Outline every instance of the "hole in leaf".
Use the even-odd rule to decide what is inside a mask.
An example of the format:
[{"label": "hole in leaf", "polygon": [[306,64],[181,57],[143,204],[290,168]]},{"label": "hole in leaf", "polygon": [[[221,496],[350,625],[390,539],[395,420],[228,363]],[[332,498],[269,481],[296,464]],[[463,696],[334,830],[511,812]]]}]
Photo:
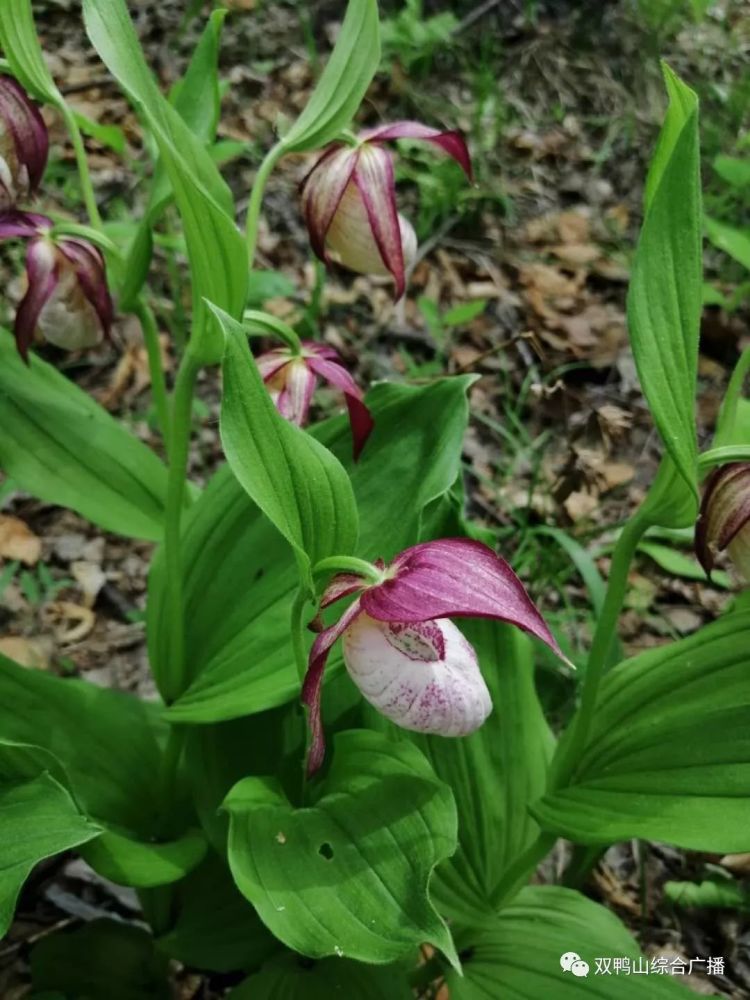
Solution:
[{"label": "hole in leaf", "polygon": [[325,859],[331,861],[335,855],[330,843],[326,842],[320,845],[318,853]]}]

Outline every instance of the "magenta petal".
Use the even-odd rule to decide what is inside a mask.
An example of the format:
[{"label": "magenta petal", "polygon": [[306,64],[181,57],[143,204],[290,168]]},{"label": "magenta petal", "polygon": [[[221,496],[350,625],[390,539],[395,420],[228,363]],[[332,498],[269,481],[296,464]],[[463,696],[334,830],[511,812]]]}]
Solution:
[{"label": "magenta petal", "polygon": [[48,154],[48,131],[38,108],[18,82],[10,76],[2,75],[0,79],[0,117],[12,137],[17,159],[26,169],[28,177],[28,193],[33,195],[40,182],[46,166]]},{"label": "magenta petal", "polygon": [[439,147],[459,164],[471,181],[473,175],[470,155],[465,141],[460,132],[454,130],[444,131],[426,126],[418,122],[412,121],[399,121],[363,131],[358,137],[364,141],[377,142],[400,139],[410,139],[427,141]]},{"label": "magenta petal", "polygon": [[307,421],[312,397],[317,381],[314,372],[310,370],[304,358],[300,357],[289,362],[284,370],[284,383],[275,404],[281,416],[300,427],[304,426]]},{"label": "magenta petal", "polygon": [[362,609],[374,619],[391,622],[415,622],[447,617],[479,617],[497,619],[514,625],[540,639],[562,657],[560,649],[543,619],[510,566],[487,546],[479,542],[460,537],[419,544],[402,552],[389,567],[394,577],[364,591],[361,599]]},{"label": "magenta petal", "polygon": [[363,589],[367,584],[364,578],[354,573],[340,573],[333,577],[326,588],[321,598],[319,606],[321,611],[341,599]]},{"label": "magenta petal", "polygon": [[52,220],[41,214],[16,211],[10,211],[0,215],[0,239],[17,237],[28,238],[38,235],[40,229],[48,229],[52,227]]},{"label": "magenta petal", "polygon": [[357,461],[366,442],[374,427],[374,421],[362,398],[362,393],[350,374],[341,364],[321,358],[309,358],[308,363],[311,369],[332,385],[342,390],[344,394],[349,416],[353,440],[353,459]]},{"label": "magenta petal", "polygon": [[326,237],[332,221],[354,172],[359,156],[359,151],[350,147],[333,147],[320,158],[302,182],[302,209],[309,234],[312,248],[318,258],[327,262]]},{"label": "magenta petal", "polygon": [[316,341],[304,340],[301,343],[302,347],[306,353],[315,355],[322,358],[335,361],[340,361],[339,355],[335,349],[325,344]]},{"label": "magenta petal", "polygon": [[28,361],[28,352],[33,340],[39,317],[44,306],[52,295],[57,284],[57,261],[55,248],[44,238],[34,240],[29,244],[26,260],[26,267],[28,279],[28,289],[17,310],[14,328],[14,332],[17,348],[24,361]]},{"label": "magenta petal", "polygon": [[271,379],[286,365],[290,362],[291,358],[290,352],[285,349],[276,349],[262,354],[255,358],[255,361],[263,381],[266,382]]},{"label": "magenta petal", "polygon": [[114,309],[107,285],[106,268],[103,256],[98,248],[84,240],[67,237],[58,241],[58,248],[74,268],[78,282],[85,296],[97,314],[105,335],[109,335],[114,315]]},{"label": "magenta petal", "polygon": [[353,178],[365,208],[372,233],[384,265],[394,278],[396,301],[405,293],[405,268],[401,232],[395,196],[395,179],[392,161],[389,152],[376,146],[362,146]]},{"label": "magenta petal", "polygon": [[302,689],[301,702],[309,708],[308,722],[311,734],[307,765],[307,773],[310,777],[319,769],[323,762],[325,751],[325,742],[323,732],[321,710],[321,690],[325,666],[331,647],[360,613],[360,599],[354,601],[337,622],[317,636],[310,651],[307,670]]}]

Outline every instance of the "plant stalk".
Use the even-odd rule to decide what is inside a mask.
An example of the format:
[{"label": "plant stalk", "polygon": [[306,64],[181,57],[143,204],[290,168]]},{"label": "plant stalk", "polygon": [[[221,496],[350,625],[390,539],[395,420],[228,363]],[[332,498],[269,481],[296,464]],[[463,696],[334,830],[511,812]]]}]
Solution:
[{"label": "plant stalk", "polygon": [[713,445],[715,447],[724,443],[724,438],[730,434],[735,423],[739,400],[741,396],[745,381],[750,371],[750,347],[746,347],[742,353],[736,364],[731,376],[724,399],[722,403],[717,422],[717,427]]},{"label": "plant stalk", "polygon": [[601,682],[608,659],[608,655],[616,634],[618,620],[624,601],[630,567],[638,544],[644,532],[649,526],[649,521],[638,513],[626,523],[618,539],[613,553],[607,590],[592,642],[583,683],[580,706],[573,720],[571,732],[562,740],[552,767],[550,778],[552,789],[559,788],[569,779],[586,745],[592,721]]},{"label": "plant stalk", "polygon": [[542,832],[536,838],[507,870],[491,895],[490,901],[493,907],[498,910],[507,904],[527,882],[542,860],[547,855],[557,839],[556,835]]},{"label": "plant stalk", "polygon": [[276,164],[285,152],[283,145],[279,143],[270,149],[261,163],[254,181],[248,204],[246,223],[246,241],[248,260],[248,269],[252,270],[257,246],[258,230],[261,206],[267,180]]},{"label": "plant stalk", "polygon": [[133,310],[140,322],[147,354],[150,374],[152,392],[157,418],[157,422],[168,452],[170,445],[170,432],[169,403],[164,372],[162,362],[158,331],[153,312],[141,297],[136,302]]},{"label": "plant stalk", "polygon": [[83,198],[91,226],[101,232],[103,228],[101,216],[99,212],[92,183],[84,144],[80,129],[70,108],[64,102],[59,105],[59,109],[65,122],[74,150]]},{"label": "plant stalk", "polygon": [[193,394],[200,367],[188,346],[181,361],[175,385],[170,423],[169,467],[165,519],[164,539],[169,635],[169,661],[162,664],[162,693],[167,705],[179,695],[184,674],[185,647],[183,592],[183,569],[181,555],[181,519],[185,496]]}]

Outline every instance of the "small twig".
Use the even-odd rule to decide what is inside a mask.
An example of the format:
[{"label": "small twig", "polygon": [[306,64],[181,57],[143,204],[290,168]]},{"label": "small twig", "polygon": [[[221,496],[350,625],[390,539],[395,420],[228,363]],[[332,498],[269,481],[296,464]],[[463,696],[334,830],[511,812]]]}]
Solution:
[{"label": "small twig", "polygon": [[488,358],[516,344],[520,341],[531,341],[536,351],[536,337],[532,330],[523,332],[493,346],[480,354],[475,358],[457,368],[453,373],[456,375],[465,373]]}]

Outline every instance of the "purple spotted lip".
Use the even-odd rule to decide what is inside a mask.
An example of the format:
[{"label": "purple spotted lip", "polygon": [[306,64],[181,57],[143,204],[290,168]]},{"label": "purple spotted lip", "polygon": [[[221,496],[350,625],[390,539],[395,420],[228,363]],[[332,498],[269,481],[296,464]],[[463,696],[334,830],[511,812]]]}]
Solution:
[{"label": "purple spotted lip", "polygon": [[370,703],[397,724],[408,729],[450,736],[465,735],[479,727],[491,710],[490,697],[480,671],[475,652],[450,619],[454,617],[481,617],[507,622],[540,639],[562,657],[554,637],[510,566],[487,546],[474,540],[455,538],[419,544],[402,552],[385,568],[379,583],[371,584],[355,573],[335,575],[319,603],[322,610],[346,596],[359,594],[335,624],[319,632],[311,649],[301,699],[308,708],[311,739],[307,773],[318,771],[326,753],[321,718],[321,690],[326,660],[335,641],[344,636],[344,658],[349,674]]}]

